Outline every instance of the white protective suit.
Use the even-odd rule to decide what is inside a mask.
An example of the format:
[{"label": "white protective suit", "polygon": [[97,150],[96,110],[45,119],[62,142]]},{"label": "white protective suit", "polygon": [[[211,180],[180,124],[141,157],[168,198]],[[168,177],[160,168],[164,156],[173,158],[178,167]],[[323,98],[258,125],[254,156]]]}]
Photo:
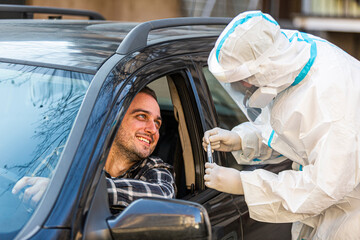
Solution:
[{"label": "white protective suit", "polygon": [[[275,97],[263,110],[254,123],[249,122],[241,124],[232,130],[239,134],[242,141],[242,149],[232,153],[240,164],[254,164],[277,163],[287,158],[293,161],[293,169],[276,174],[260,169],[249,172],[241,171],[245,199],[251,216],[254,220],[277,223],[293,222],[292,235],[294,239],[360,239],[360,105],[360,62],[329,42],[309,34],[296,31],[280,29],[278,23],[270,16],[258,11],[241,13],[228,25],[220,36],[208,60],[210,70],[236,101],[236,92],[226,87],[226,83],[243,80],[260,88],[269,88]],[[242,104],[241,99],[236,102]]]}]

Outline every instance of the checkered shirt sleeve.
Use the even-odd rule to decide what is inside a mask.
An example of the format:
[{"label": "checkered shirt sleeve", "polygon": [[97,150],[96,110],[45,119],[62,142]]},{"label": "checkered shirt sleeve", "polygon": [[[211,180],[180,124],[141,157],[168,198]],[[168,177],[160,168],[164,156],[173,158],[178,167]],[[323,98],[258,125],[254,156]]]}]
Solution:
[{"label": "checkered shirt sleeve", "polygon": [[145,197],[151,197],[174,198],[175,196],[174,177],[166,166],[165,164],[157,164],[153,165],[151,162],[142,167],[146,169],[142,171],[140,175],[138,174],[133,177],[137,179],[123,178],[106,178],[108,195],[109,199],[109,203],[111,208],[120,209],[127,207],[132,201]]}]

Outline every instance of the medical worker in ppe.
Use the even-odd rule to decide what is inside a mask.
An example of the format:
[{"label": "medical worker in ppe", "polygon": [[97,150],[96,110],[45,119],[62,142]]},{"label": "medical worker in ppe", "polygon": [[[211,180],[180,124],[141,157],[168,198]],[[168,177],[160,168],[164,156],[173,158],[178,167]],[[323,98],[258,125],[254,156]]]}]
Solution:
[{"label": "medical worker in ppe", "polygon": [[280,29],[279,25],[271,16],[258,11],[241,13],[227,26],[218,39],[215,46],[208,59],[209,69],[229,94],[244,111],[250,121],[239,125],[230,131],[218,128],[207,131],[204,135],[203,142],[204,149],[210,143],[213,150],[222,151],[231,151],[239,164],[255,164],[278,163],[286,159],[293,160],[293,170],[286,170],[277,174],[261,169],[250,171],[239,171],[219,166],[215,163],[206,163],[206,173],[204,177],[206,186],[225,192],[244,195],[251,216],[254,220],[276,223],[293,222],[292,239],[360,239],[360,62],[329,42],[309,34],[296,31]]}]

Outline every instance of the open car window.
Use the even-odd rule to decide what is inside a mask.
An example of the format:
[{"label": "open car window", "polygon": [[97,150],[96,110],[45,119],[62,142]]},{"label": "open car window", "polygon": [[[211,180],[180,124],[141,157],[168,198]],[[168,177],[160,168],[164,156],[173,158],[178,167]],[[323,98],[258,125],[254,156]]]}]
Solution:
[{"label": "open car window", "polygon": [[185,119],[184,110],[182,106],[179,94],[176,87],[172,76],[168,75],[158,79],[147,85],[156,92],[161,111],[163,122],[163,124],[160,130],[160,137],[158,145],[153,154],[154,154],[160,157],[166,162],[170,164],[174,167],[175,176],[175,180],[177,187],[177,198],[182,198],[189,194],[195,185],[195,167],[189,134]]}]

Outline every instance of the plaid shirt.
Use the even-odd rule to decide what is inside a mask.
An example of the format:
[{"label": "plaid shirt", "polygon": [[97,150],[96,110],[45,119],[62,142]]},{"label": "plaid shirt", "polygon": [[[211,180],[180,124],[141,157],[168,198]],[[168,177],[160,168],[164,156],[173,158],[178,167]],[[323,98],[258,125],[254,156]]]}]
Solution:
[{"label": "plaid shirt", "polygon": [[112,213],[116,213],[128,206],[133,201],[145,197],[152,197],[175,198],[175,190],[176,188],[173,175],[172,166],[164,162],[159,158],[150,157],[133,165],[129,170],[119,177],[112,177],[105,171],[109,201]]}]

